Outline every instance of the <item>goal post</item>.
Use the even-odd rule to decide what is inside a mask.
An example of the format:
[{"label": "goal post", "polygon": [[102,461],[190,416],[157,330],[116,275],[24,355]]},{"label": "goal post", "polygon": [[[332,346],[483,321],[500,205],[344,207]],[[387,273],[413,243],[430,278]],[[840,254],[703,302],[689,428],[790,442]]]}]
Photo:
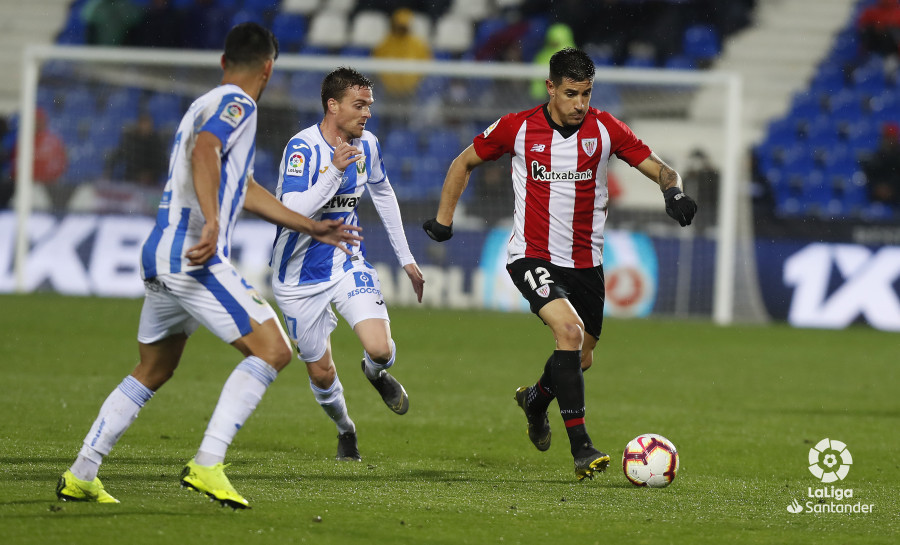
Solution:
[{"label": "goal post", "polygon": [[[614,115],[642,128],[675,123],[679,132],[660,129],[648,144],[665,159],[668,147],[677,148],[682,134],[692,131],[689,103],[705,88],[721,95],[722,112],[703,116],[717,148],[716,158],[720,174],[715,216],[704,233],[692,228],[680,231],[663,212],[662,198],[629,201],[627,197],[611,211],[608,228],[619,229],[619,215],[626,229],[648,233],[658,252],[670,253],[669,238],[678,246],[691,245],[687,255],[698,267],[685,266],[693,275],[709,264],[711,278],[686,278],[672,284],[682,290],[709,289],[710,308],[698,312],[720,324],[759,319],[751,303],[736,309],[736,281],[755,279],[746,175],[742,173],[741,76],[720,71],[693,71],[597,67],[595,82],[594,108],[606,109],[605,96],[621,101]],[[322,117],[317,83],[325,73],[338,66],[351,66],[377,80],[384,74],[417,74],[423,78],[415,95],[403,98],[389,98],[376,84],[374,130],[383,147],[388,171],[400,199],[409,235],[419,218],[406,213],[409,208],[431,217],[436,199],[435,179],[442,179],[448,162],[444,153],[439,160],[424,154],[427,169],[408,156],[398,161],[390,142],[390,132],[411,132],[419,137],[420,150],[428,150],[431,130],[443,129],[448,122],[462,135],[447,153],[458,154],[474,135],[500,116],[541,102],[528,94],[529,82],[546,78],[546,68],[531,64],[461,61],[402,61],[361,57],[281,55],[276,63],[276,74],[260,104],[260,131],[265,131],[263,112],[270,108],[281,109],[268,118],[284,124],[270,139],[284,142],[307,121]],[[31,164],[37,106],[44,89],[51,89],[60,97],[87,81],[102,111],[106,95],[120,89],[140,87],[141,97],[166,91],[185,104],[220,81],[220,53],[175,50],[29,45],[23,55],[15,204],[16,229],[13,265],[16,292],[29,291],[27,273],[30,246],[29,221],[36,205]],[[475,255],[465,258],[473,264],[484,260],[491,229],[504,229],[504,222],[473,222]],[[511,216],[511,202],[493,202],[489,196],[469,196],[467,204],[473,209],[492,206]],[[271,169],[277,169],[281,148],[272,145],[265,155]],[[470,271],[463,273],[465,286],[487,282]],[[109,149],[97,149],[91,159],[101,165],[108,160]],[[656,304],[665,313],[676,313],[677,301]],[[77,191],[96,181],[81,175]],[[79,212],[90,211],[89,201],[80,200]],[[376,258],[391,263],[391,252]],[[680,160],[672,165],[684,175]],[[89,125],[96,121],[91,118],[79,121]],[[702,201],[700,214],[710,207]],[[634,131],[647,141],[641,129]]]}]

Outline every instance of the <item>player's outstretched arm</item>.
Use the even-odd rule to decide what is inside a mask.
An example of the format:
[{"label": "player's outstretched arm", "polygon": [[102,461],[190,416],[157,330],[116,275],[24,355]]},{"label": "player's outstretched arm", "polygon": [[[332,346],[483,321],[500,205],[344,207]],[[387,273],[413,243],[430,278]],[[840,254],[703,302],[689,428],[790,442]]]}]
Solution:
[{"label": "player's outstretched arm", "polygon": [[251,177],[248,182],[247,193],[244,204],[245,209],[272,223],[309,235],[322,242],[340,248],[347,254],[351,253],[346,246],[356,246],[363,239],[355,233],[361,231],[359,227],[344,224],[339,220],[332,220],[314,221],[287,208],[267,190],[259,184]]},{"label": "player's outstretched arm", "polygon": [[657,183],[663,193],[667,214],[678,222],[682,227],[690,225],[698,207],[695,201],[682,191],[682,181],[679,174],[658,157],[654,152],[649,157],[637,165],[638,170],[650,179]]},{"label": "player's outstretched arm", "polygon": [[473,145],[469,145],[451,164],[446,175],[442,190],[437,216],[425,222],[423,227],[428,235],[433,239],[440,242],[452,238],[452,226],[455,209],[460,198],[468,183],[469,178],[473,170],[484,162],[476,153]]}]

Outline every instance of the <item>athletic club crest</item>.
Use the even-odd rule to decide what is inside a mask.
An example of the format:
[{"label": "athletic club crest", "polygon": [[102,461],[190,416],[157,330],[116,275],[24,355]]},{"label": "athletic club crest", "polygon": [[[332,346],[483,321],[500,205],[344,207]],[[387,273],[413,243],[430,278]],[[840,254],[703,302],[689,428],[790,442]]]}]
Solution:
[{"label": "athletic club crest", "polygon": [[550,291],[549,285],[545,284],[543,284],[535,290],[537,294],[546,299],[549,295]]},{"label": "athletic club crest", "polygon": [[597,147],[597,138],[590,138],[586,139],[582,139],[581,144],[584,151],[589,157],[592,157]]}]

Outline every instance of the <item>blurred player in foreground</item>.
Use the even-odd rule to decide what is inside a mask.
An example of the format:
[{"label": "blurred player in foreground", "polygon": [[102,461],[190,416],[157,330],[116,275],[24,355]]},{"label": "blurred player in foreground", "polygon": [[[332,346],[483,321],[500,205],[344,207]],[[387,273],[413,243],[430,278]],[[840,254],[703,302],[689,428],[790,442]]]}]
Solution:
[{"label": "blurred player in foreground", "polygon": [[[306,363],[313,395],[338,428],[337,459],[359,461],[356,430],[347,410],[342,385],[337,375],[330,345],[330,335],[337,323],[332,303],[353,329],[363,346],[362,370],[390,409],[401,415],[407,412],[409,404],[406,390],[387,370],[395,363],[396,347],[391,335],[388,315],[376,271],[366,260],[364,246],[353,247],[348,255],[289,229],[278,229],[272,259],[274,293],[300,357]],[[358,225],[358,206],[367,187],[399,261],[407,274],[420,304],[422,299],[424,279],[408,246],[396,197],[386,174],[377,137],[364,129],[374,103],[372,81],[355,70],[341,67],[324,77],[321,89],[323,121],[295,134],[285,147],[276,194],[289,209],[312,218],[341,220],[348,225]]]},{"label": "blurred player in foreground", "polygon": [[696,211],[696,203],[682,191],[681,177],[653,153],[626,125],[608,113],[589,107],[595,69],[590,57],[578,49],[566,48],[551,56],[546,87],[550,97],[549,102],[526,111],[506,115],[486,129],[452,162],[445,179],[437,216],[425,222],[424,229],[436,242],[450,239],[455,208],[474,168],[510,153],[515,196],[514,231],[508,245],[508,273],[534,313],[552,330],[557,347],[544,366],[543,374],[533,386],[519,388],[514,396],[527,418],[529,438],[541,452],[550,448],[551,432],[546,410],[555,397],[568,434],[577,479],[592,478],[595,471],[604,471],[611,457],[595,448],[585,428],[585,416],[583,371],[591,366],[593,350],[601,333],[605,292],[602,264],[603,234],[608,202],[607,167],[610,156],[614,154],[660,185],[668,214],[683,226],[689,225]]},{"label": "blurred player in foreground", "polygon": [[253,179],[258,101],[271,75],[278,48],[273,33],[254,23],[243,23],[229,31],[221,62],[224,72],[221,85],[197,99],[183,117],[174,140],[167,180],[154,227],[142,248],[141,267],[146,292],[138,332],[140,363],[106,399],[72,467],[58,480],[57,497],[67,500],[119,503],[104,488],[97,476],[100,464],[155,392],[173,376],[189,336],[202,324],[221,339],[238,349],[245,356],[227,379],[196,456],[182,469],[181,482],[232,508],[249,508],[248,502],[233,488],[223,470],[226,450],[280,370],[291,361],[291,349],[274,311],[236,271],[229,260],[231,236],[239,213],[243,208],[273,223],[306,233],[323,243],[340,247],[356,244],[358,228],[335,220],[315,222],[286,208]]}]

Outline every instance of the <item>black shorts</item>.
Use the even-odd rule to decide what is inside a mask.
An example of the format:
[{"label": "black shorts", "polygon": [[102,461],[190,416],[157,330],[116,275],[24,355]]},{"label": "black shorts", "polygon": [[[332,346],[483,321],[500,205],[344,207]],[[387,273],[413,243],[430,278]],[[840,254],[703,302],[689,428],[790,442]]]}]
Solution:
[{"label": "black shorts", "polygon": [[515,285],[529,303],[532,312],[537,315],[543,306],[555,299],[568,299],[584,323],[585,331],[596,339],[599,338],[602,329],[605,294],[605,284],[602,266],[584,269],[579,269],[559,267],[541,259],[529,258],[521,258],[507,265],[507,271]]}]

